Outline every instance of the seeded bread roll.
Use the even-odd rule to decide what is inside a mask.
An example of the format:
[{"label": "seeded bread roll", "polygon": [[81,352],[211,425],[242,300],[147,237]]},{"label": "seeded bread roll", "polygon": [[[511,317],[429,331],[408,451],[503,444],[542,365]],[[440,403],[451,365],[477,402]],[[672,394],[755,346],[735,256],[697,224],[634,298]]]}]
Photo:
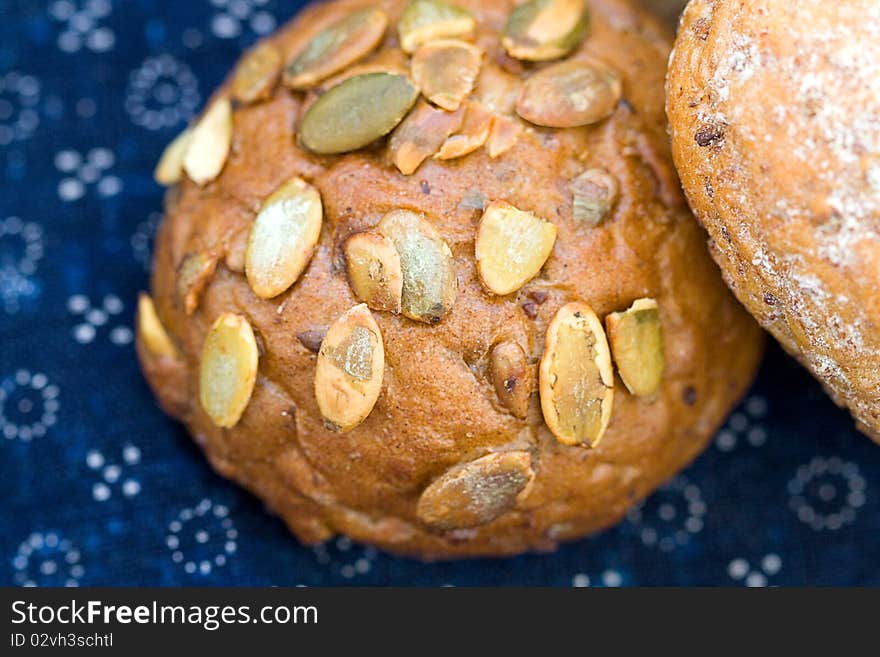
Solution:
[{"label": "seeded bread roll", "polygon": [[705,248],[705,237],[686,209],[666,146],[662,89],[668,42],[664,28],[623,0],[458,3],[341,0],[315,6],[246,55],[193,127],[167,149],[156,176],[173,185],[157,240],[151,297],[143,295],[138,330],[138,355],[163,408],[185,423],[216,469],[265,499],[303,542],[314,543],[338,533],[399,553],[439,559],[545,550],[618,521],[626,510],[695,457],[753,378],[761,349],[760,330],[729,294]]},{"label": "seeded bread roll", "polygon": [[684,14],[666,88],[675,160],[692,207],[711,235],[711,249],[732,289],[750,312],[823,383],[835,401],[851,411],[862,431],[880,441],[880,301],[877,294],[880,259],[880,5],[874,0],[852,0],[845,2],[766,0],[693,0]]}]

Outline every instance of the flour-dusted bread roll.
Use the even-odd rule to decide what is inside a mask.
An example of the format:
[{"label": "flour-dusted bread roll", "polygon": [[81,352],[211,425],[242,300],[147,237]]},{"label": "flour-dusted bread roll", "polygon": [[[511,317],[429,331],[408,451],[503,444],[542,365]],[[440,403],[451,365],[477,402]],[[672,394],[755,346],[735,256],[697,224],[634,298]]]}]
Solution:
[{"label": "flour-dusted bread roll", "polygon": [[668,42],[655,21],[620,0],[461,3],[339,0],[309,7],[298,19],[246,54],[197,122],[166,152],[157,174],[174,184],[157,241],[152,296],[142,297],[137,346],[145,372],[164,409],[184,422],[218,471],[247,487],[277,511],[300,539],[311,544],[338,533],[400,553],[438,558],[540,551],[614,523],[635,503],[695,458],[751,381],[762,349],[759,329],[728,292],[705,246],[705,236],[685,207],[667,149],[662,90]]},{"label": "flour-dusted bread roll", "polygon": [[676,163],[691,205],[710,233],[712,250],[734,292],[758,320],[823,383],[834,399],[851,411],[863,431],[880,440],[880,196],[880,5],[874,0],[850,0],[846,2],[766,0],[692,0],[683,17],[667,82],[668,108]]}]

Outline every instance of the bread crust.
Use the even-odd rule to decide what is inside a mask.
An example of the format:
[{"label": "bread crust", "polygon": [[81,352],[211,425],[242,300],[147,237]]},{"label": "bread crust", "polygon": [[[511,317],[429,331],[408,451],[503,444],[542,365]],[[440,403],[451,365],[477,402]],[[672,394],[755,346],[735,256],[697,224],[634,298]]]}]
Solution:
[{"label": "bread crust", "polygon": [[880,6],[871,0],[831,3],[815,0],[793,3],[782,0],[692,0],[683,16],[669,71],[667,101],[675,161],[691,206],[710,234],[710,249],[739,300],[770,332],[822,382],[834,400],[851,411],[861,430],[880,441],[880,299],[876,293],[880,264],[880,36]]},{"label": "bread crust", "polygon": [[[158,314],[182,356],[178,362],[154,357],[138,342],[143,369],[162,406],[186,425],[217,471],[241,484],[265,501],[304,543],[315,543],[339,533],[393,552],[428,558],[503,555],[546,549],[617,522],[628,508],[693,460],[753,379],[762,349],[761,331],[728,292],[705,247],[705,236],[685,207],[668,152],[661,90],[670,41],[666,29],[624,0],[590,0],[591,32],[574,56],[587,55],[609,63],[623,76],[625,98],[610,118],[587,128],[556,130],[525,126],[512,149],[492,160],[483,148],[453,161],[428,160],[411,176],[403,176],[392,164],[384,144],[340,156],[316,157],[297,147],[295,129],[311,96],[280,88],[265,102],[235,108],[232,152],[219,179],[201,188],[186,179],[171,193],[157,238],[152,291]],[[423,214],[452,248],[459,289],[452,311],[434,326],[387,312],[372,312],[384,338],[385,370],[379,401],[361,426],[342,434],[328,430],[319,413],[314,391],[316,337],[357,302],[347,281],[343,246],[350,235],[374,227],[385,213],[399,207]],[[587,301],[601,318],[645,296],[658,299],[665,337],[666,367],[660,389],[652,399],[635,398],[615,379],[615,404],[607,433],[595,449],[562,445],[543,422],[536,385],[523,418],[500,403],[489,370],[492,346],[507,340],[521,345],[535,382],[546,330],[556,310],[572,301]],[[322,234],[310,263],[296,285],[272,300],[259,299],[251,290],[241,269],[243,242],[262,200],[295,174],[321,191],[324,215]],[[479,278],[473,250],[480,205],[500,199],[555,222],[559,236],[544,269],[518,292],[507,296],[488,295]],[[259,373],[250,403],[234,429],[215,428],[198,404],[199,355],[208,327],[223,311],[241,314],[252,324],[260,350]],[[516,453],[511,469],[527,454],[531,464],[502,475],[512,497],[497,501],[498,517],[478,526],[437,529],[418,520],[421,493],[444,474],[498,451]],[[597,228],[580,227],[572,218],[570,180],[596,166],[609,171],[619,182],[619,197],[609,217]],[[513,2],[459,1],[478,18],[475,42],[485,49],[484,66],[519,83],[535,65],[521,65],[505,56],[498,39]],[[338,0],[308,8],[270,39],[290,58],[318,30],[367,1]],[[207,254],[219,262],[190,316],[175,291],[181,261],[191,253]],[[390,28],[375,59],[400,60],[395,31]],[[379,2],[395,26],[404,1]],[[459,486],[470,486],[476,466],[471,465]]]}]

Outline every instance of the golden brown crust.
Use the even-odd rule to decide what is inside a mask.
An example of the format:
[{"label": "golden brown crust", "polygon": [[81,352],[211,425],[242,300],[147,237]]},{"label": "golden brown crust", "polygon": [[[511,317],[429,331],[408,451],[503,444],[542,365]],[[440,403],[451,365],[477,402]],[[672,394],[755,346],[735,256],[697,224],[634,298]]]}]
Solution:
[{"label": "golden brown crust", "polygon": [[[412,176],[401,175],[383,145],[340,156],[315,157],[296,147],[295,129],[311,96],[279,88],[269,101],[235,109],[232,152],[221,175],[202,189],[185,179],[158,235],[153,290],[158,314],[183,357],[170,379],[141,347],[146,374],[166,409],[186,424],[215,467],[266,500],[303,542],[316,542],[338,532],[395,552],[431,558],[506,554],[545,549],[617,522],[629,507],[693,459],[753,378],[761,350],[760,331],[729,294],[705,249],[705,236],[685,209],[671,165],[664,130],[662,86],[668,42],[663,28],[623,0],[590,0],[591,32],[575,55],[603,60],[622,75],[625,99],[609,119],[587,128],[556,130],[526,126],[513,147],[492,160],[484,148],[454,160],[427,159]],[[357,303],[346,276],[344,246],[351,234],[374,228],[385,213],[397,207],[423,213],[450,247],[459,281],[452,311],[435,326],[374,310],[384,341],[385,363],[382,391],[369,417],[349,433],[332,433],[319,414],[313,383],[316,365],[314,337]],[[657,299],[662,314],[667,363],[660,389],[651,401],[630,396],[618,379],[610,426],[596,449],[559,444],[544,424],[536,389],[522,419],[498,399],[490,370],[492,347],[507,340],[523,347],[535,382],[547,327],[557,309],[572,301],[588,302],[600,317],[625,309],[641,296]],[[264,198],[296,174],[320,190],[324,208],[323,231],[311,262],[297,283],[273,300],[258,299],[237,267],[241,242]],[[540,274],[518,292],[505,296],[488,295],[480,281],[474,257],[474,240],[482,206],[499,199],[553,221],[559,229],[554,250]],[[234,429],[216,429],[197,402],[198,359],[208,327],[224,311],[242,315],[252,324],[260,351],[259,371],[250,404]],[[478,526],[454,529],[432,527],[419,520],[417,509],[422,492],[449,471],[496,452],[516,452],[530,483],[510,502],[516,486],[497,480],[506,497],[491,496],[499,517]],[[513,71],[515,84],[540,65],[518,64],[505,55],[498,38],[513,2],[459,1],[477,17],[476,41],[486,53],[483,67],[502,79],[501,68]],[[597,166],[617,177],[620,198],[598,228],[579,226],[572,217],[571,179]],[[365,0],[339,0],[309,8],[272,38],[289,60],[309,37]],[[175,293],[178,263],[193,252],[211,252],[220,263],[190,316]],[[390,29],[376,58],[398,60],[396,32]],[[404,2],[380,1],[395,26]]]},{"label": "golden brown crust", "polygon": [[710,233],[712,251],[733,291],[758,320],[824,384],[837,403],[848,407],[865,432],[880,440],[880,299],[876,293],[880,261],[880,6],[873,0],[832,3],[816,0],[793,3],[786,0],[693,0],[683,16],[666,86],[675,160],[691,205]]}]

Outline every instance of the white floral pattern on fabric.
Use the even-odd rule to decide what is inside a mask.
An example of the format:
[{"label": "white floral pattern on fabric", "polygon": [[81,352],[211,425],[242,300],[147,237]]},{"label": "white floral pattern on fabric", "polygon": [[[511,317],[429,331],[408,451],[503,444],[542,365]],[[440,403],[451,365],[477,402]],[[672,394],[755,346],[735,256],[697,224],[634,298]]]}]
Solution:
[{"label": "white floral pattern on fabric", "polygon": [[742,404],[741,408],[732,414],[722,430],[717,433],[715,444],[718,450],[724,452],[729,452],[736,449],[738,445],[745,444],[757,448],[763,446],[767,440],[767,432],[761,422],[768,414],[768,405],[766,399],[760,396],[752,395]]},{"label": "white floral pattern on fabric", "polygon": [[86,455],[86,464],[88,468],[99,476],[99,480],[92,485],[92,498],[98,502],[104,502],[111,498],[115,489],[126,498],[136,497],[142,489],[139,480],[130,475],[129,470],[140,464],[141,456],[141,450],[135,445],[128,443],[123,446],[117,460],[111,461],[101,450],[91,449]]},{"label": "white floral pattern on fabric", "polygon": [[175,127],[187,121],[195,114],[201,102],[197,79],[187,65],[168,54],[147,58],[140,67],[131,73],[126,91],[125,108],[134,124],[152,130],[157,130]]},{"label": "white floral pattern on fabric", "polygon": [[167,547],[171,552],[171,559],[175,564],[179,564],[187,575],[198,574],[204,576],[210,575],[214,569],[225,566],[229,558],[237,552],[238,547],[237,543],[238,533],[227,507],[204,498],[195,507],[187,507],[180,511],[176,519],[169,523],[165,541]]},{"label": "white floral pattern on fabric", "polygon": [[622,575],[618,570],[612,569],[605,569],[599,576],[592,578],[588,575],[584,573],[577,573],[572,577],[571,586],[575,588],[598,587],[602,587],[615,588],[624,585],[624,579]]},{"label": "white floral pattern on fabric", "polygon": [[152,257],[153,243],[156,230],[162,218],[162,214],[158,212],[151,212],[145,220],[139,223],[131,237],[130,242],[134,259],[143,266],[144,271],[149,272],[152,270]]},{"label": "white floral pattern on fabric", "polygon": [[31,137],[39,125],[40,117],[38,108],[41,96],[41,85],[35,77],[15,71],[10,71],[0,76],[0,145],[8,145],[15,141],[24,141]]},{"label": "white floral pattern on fabric", "polygon": [[54,159],[55,168],[62,174],[68,174],[61,179],[58,185],[58,194],[60,199],[67,202],[74,202],[84,197],[89,189],[93,188],[99,197],[105,198],[117,195],[122,191],[123,185],[122,180],[117,176],[109,173],[115,163],[115,156],[112,150],[107,148],[93,148],[84,153],[71,149],[62,150],[56,153]]},{"label": "white floral pattern on fabric", "polygon": [[760,558],[759,562],[755,567],[746,559],[741,557],[733,559],[729,564],[727,570],[729,577],[734,581],[753,588],[768,586],[771,578],[779,573],[782,568],[782,560],[780,556],[774,553],[769,553]]},{"label": "white floral pattern on fabric", "polygon": [[806,464],[799,467],[793,479],[788,483],[789,505],[801,521],[816,531],[836,531],[855,520],[857,512],[865,503],[866,482],[856,462],[845,462],[837,457],[826,458],[816,457]]},{"label": "white floral pattern on fabric", "polygon": [[78,321],[72,330],[72,335],[75,341],[83,345],[92,343],[105,327],[109,341],[114,345],[121,346],[130,344],[133,340],[133,331],[128,325],[118,323],[119,317],[124,311],[125,306],[118,296],[111,294],[104,296],[100,303],[94,305],[86,295],[77,294],[68,298],[66,305],[68,312]]},{"label": "white floral pattern on fabric", "polygon": [[655,546],[665,553],[689,542],[691,536],[702,531],[707,508],[699,488],[684,476],[680,475],[663,486],[646,500],[633,507],[627,514],[627,519],[645,546]]},{"label": "white floral pattern on fabric", "polygon": [[211,21],[211,32],[217,37],[223,39],[232,39],[240,36],[245,29],[249,28],[254,34],[262,36],[272,32],[276,26],[276,21],[273,15],[264,9],[269,0],[209,0],[216,9]]},{"label": "white floral pattern on fabric", "polygon": [[20,369],[10,376],[5,377],[0,385],[0,433],[8,440],[18,440],[25,442],[44,436],[50,428],[56,424],[58,412],[60,408],[58,386],[50,383],[49,379],[44,373],[33,373],[25,369]]},{"label": "white floral pattern on fabric", "polygon": [[45,250],[45,241],[42,226],[33,222],[25,222],[17,217],[8,217],[0,222],[0,302],[4,311],[10,315],[18,312],[21,300],[35,296],[39,290],[34,277]]},{"label": "white floral pattern on fabric", "polygon": [[43,586],[54,586],[77,587],[86,570],[80,562],[81,558],[80,552],[71,541],[54,532],[34,532],[21,543],[12,561],[14,570],[13,580],[17,585],[26,587]]},{"label": "white floral pattern on fabric", "polygon": [[376,549],[370,546],[363,546],[352,542],[348,537],[340,536],[329,541],[317,545],[312,548],[318,563],[329,568],[332,572],[337,573],[347,580],[369,573],[377,555]]},{"label": "white floral pattern on fabric", "polygon": [[65,53],[75,53],[84,48],[96,53],[103,53],[112,49],[116,42],[114,31],[102,23],[112,14],[112,3],[108,0],[52,0],[49,5],[49,15],[62,26],[58,34],[57,45]]}]

